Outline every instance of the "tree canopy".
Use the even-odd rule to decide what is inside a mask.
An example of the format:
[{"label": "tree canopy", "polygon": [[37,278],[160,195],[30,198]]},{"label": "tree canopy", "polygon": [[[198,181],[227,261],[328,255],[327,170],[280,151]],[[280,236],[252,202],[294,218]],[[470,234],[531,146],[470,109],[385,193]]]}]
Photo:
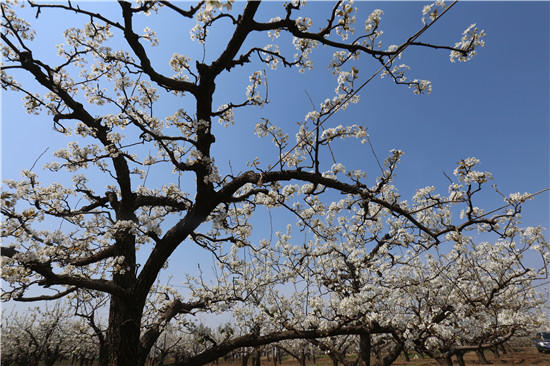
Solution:
[{"label": "tree canopy", "polygon": [[[422,7],[419,28],[389,44],[382,43],[382,9],[362,12],[349,0],[323,5],[327,13],[307,12],[309,6],[300,1],[273,4],[208,1],[191,4],[163,1],[120,2],[109,4],[27,2],[23,11],[16,2],[1,3],[3,52],[2,85],[8,93],[20,93],[28,114],[48,115],[55,132],[68,142],[43,166],[58,180],[44,181],[34,167],[22,171],[22,180],[5,179],[2,195],[3,300],[31,301],[81,297],[83,293],[98,292],[110,296],[105,364],[140,366],[171,321],[179,317],[186,328],[196,327],[191,319],[199,313],[229,313],[238,326],[184,359],[184,364],[197,365],[208,363],[236,349],[295,339],[315,340],[344,335],[357,335],[362,361],[368,364],[372,335],[387,335],[400,351],[407,347],[427,354],[452,355],[464,349],[499,343],[539,321],[536,312],[544,301],[534,284],[548,276],[549,245],[540,226],[520,226],[521,206],[537,192],[504,194],[494,187],[502,202],[495,206],[483,205],[492,173],[479,169],[479,160],[468,156],[460,160],[442,191],[431,185],[417,190],[411,197],[403,198],[393,183],[403,151],[395,149],[368,169],[358,157],[374,152],[365,124],[340,117],[349,108],[359,108],[361,90],[377,76],[420,95],[432,92],[431,81],[409,77],[409,67],[402,60],[411,49],[425,53],[444,52],[452,63],[468,62],[485,44],[485,30],[473,23],[455,40],[439,43],[422,40],[435,24],[442,22],[456,4],[439,1]],[[313,53],[320,52],[334,89],[304,115],[280,121],[284,103],[271,97],[270,81],[280,73],[307,72],[314,67]],[[176,250],[193,246],[209,254],[209,264],[188,270],[181,289],[156,282]],[[38,18],[70,15],[79,25],[67,27],[54,55],[44,51],[29,21],[29,10]],[[150,26],[155,18],[177,17],[177,27],[169,30],[195,42],[175,41],[168,57],[154,49],[163,40]],[[263,145],[272,143],[270,156],[245,150],[247,161],[231,160],[228,167],[217,164],[231,149],[254,144],[258,137]],[[358,153],[345,160],[338,153],[343,146]],[[286,89],[304,89],[308,87],[287,81]]]}]

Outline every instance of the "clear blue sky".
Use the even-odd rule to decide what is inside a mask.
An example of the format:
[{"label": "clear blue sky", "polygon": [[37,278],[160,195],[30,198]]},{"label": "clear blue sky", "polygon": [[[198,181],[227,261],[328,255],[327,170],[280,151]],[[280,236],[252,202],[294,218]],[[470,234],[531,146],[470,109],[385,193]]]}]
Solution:
[{"label": "clear blue sky", "polygon": [[[462,2],[457,5],[423,36],[422,41],[451,45],[458,41],[463,30],[473,22],[487,31],[486,45],[473,60],[467,63],[449,63],[448,52],[428,49],[411,49],[406,52],[402,61],[412,67],[408,77],[432,80],[433,90],[431,95],[416,96],[406,87],[394,85],[389,79],[376,78],[361,93],[361,102],[344,113],[338,114],[326,123],[327,127],[353,122],[366,126],[377,154],[382,160],[393,147],[405,151],[395,182],[403,197],[409,198],[417,188],[435,184],[444,194],[448,183],[442,172],[451,175],[456,162],[465,157],[475,156],[481,160],[483,170],[491,171],[500,190],[506,194],[514,192],[534,192],[549,186],[549,152],[550,2]],[[328,51],[320,48],[312,57],[316,66],[313,72],[301,74],[280,68],[275,72],[268,71],[270,104],[262,109],[250,109],[237,114],[236,126],[230,129],[216,128],[217,140],[214,146],[214,156],[222,172],[229,172],[229,160],[234,171],[245,170],[244,161],[257,156],[265,158],[270,151],[266,140],[255,139],[252,134],[259,117],[265,116],[285,127],[292,137],[297,124],[311,108],[305,93],[306,89],[316,104],[333,94],[335,79],[327,73]],[[50,148],[35,169],[51,159],[53,152],[75,138],[65,139],[52,133],[52,120],[45,116],[29,116],[25,114],[18,95],[2,91],[2,177],[18,179],[20,169],[29,169],[43,149]],[[402,42],[421,27],[420,16],[423,2],[396,3],[358,2],[357,6],[365,16],[376,7],[385,11],[382,21],[384,46]],[[188,41],[188,30],[193,24],[174,24],[171,18],[156,19],[150,17],[143,20],[159,33],[160,45],[154,49],[153,63],[160,69],[168,71],[168,60],[174,51],[191,55],[201,50]],[[379,171],[368,145],[347,143],[336,147],[336,159],[345,161],[346,168],[366,170],[372,183]],[[60,29],[78,19],[69,17],[62,23],[52,16],[53,12],[43,11],[37,24],[40,53],[55,55],[55,44],[62,42]],[[222,76],[217,84],[215,100],[222,104],[236,95],[238,101],[243,98],[246,73],[265,67],[258,66]],[[550,195],[546,193],[526,204],[523,216],[524,224],[549,226]],[[360,62],[359,82],[366,79],[379,67],[371,60],[364,56]],[[177,107],[189,105],[190,100],[180,101],[166,98],[158,109],[161,115],[171,113]],[[152,168],[147,186],[175,181],[162,171]],[[217,55],[224,36],[223,31],[206,47],[206,60]],[[274,10],[280,3],[264,4],[261,16],[266,19],[283,14]],[[323,11],[331,4],[311,2],[305,8],[324,19]],[[188,248],[177,251],[170,263],[178,263],[189,258]],[[487,209],[496,207],[502,201],[488,199]],[[182,266],[176,265],[172,273],[180,277]],[[120,17],[116,4],[110,4],[114,9],[116,17]],[[70,180],[65,178],[50,176],[49,180]],[[272,163],[276,159],[263,159],[263,163]]]}]

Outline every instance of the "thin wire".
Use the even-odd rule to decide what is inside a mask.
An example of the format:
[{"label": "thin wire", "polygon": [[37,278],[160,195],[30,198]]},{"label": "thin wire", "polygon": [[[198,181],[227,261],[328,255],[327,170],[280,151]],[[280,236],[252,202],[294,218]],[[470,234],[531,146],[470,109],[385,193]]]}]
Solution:
[{"label": "thin wire", "polygon": [[384,171],[379,159],[376,154],[374,148],[372,144],[369,136],[367,134],[367,140],[370,146],[372,152],[374,156],[382,174],[384,174]]},{"label": "thin wire", "polygon": [[[331,155],[334,165],[336,163],[335,155],[330,144],[330,141],[327,140],[327,146]],[[307,91],[306,89],[305,92],[309,100],[312,105],[313,108],[316,112],[316,108],[311,97]],[[319,125],[323,130],[324,132],[324,127],[320,125]]]},{"label": "thin wire", "polygon": [[[505,205],[490,211],[482,215],[474,217],[476,218],[474,219],[478,219],[486,216],[499,211],[507,207],[512,205],[512,203],[509,203]],[[547,187],[547,188],[540,190],[539,191],[534,193],[527,196],[522,200],[525,200],[530,199],[540,194],[550,190],[550,187]]]}]

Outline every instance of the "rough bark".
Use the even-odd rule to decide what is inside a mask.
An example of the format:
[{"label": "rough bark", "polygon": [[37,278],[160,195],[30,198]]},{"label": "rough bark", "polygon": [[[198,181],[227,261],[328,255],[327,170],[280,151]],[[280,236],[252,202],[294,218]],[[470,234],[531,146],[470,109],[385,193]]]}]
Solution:
[{"label": "rough bark", "polygon": [[121,298],[116,296],[112,296],[110,305],[109,322],[109,326],[107,332],[107,344],[108,366],[144,366],[146,357],[139,348],[139,340],[141,320],[141,309],[137,307],[134,300],[130,298]]}]

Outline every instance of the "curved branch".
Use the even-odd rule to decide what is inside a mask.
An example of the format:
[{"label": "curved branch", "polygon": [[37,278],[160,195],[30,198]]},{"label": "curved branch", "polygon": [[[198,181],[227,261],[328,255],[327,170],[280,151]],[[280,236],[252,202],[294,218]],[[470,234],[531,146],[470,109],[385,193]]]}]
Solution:
[{"label": "curved branch", "polygon": [[47,295],[32,297],[16,297],[12,298],[14,301],[25,302],[43,301],[54,300],[59,299],[69,294],[78,290],[78,287],[72,287],[67,290],[54,295]]},{"label": "curved branch", "polygon": [[160,3],[169,8],[175,11],[181,15],[185,17],[192,18],[196,12],[204,3],[204,1],[200,1],[197,5],[193,6],[188,10],[186,11],[176,6],[169,1],[162,0]]},{"label": "curved branch", "polygon": [[[283,340],[296,339],[309,339],[322,338],[340,335],[359,334],[366,331],[363,326],[349,326],[340,328],[328,329],[291,330],[276,332],[260,336],[254,333],[245,335],[221,342],[214,346],[199,354],[186,359],[185,364],[189,366],[199,366],[215,360],[236,349],[244,347],[254,347],[269,344]],[[391,332],[391,329],[373,325],[369,331],[371,333],[386,333]]]},{"label": "curved branch", "polygon": [[[69,275],[63,275],[54,273],[51,264],[34,261],[30,261],[26,263],[22,263],[23,266],[40,275],[44,278],[37,282],[44,287],[55,285],[70,285],[79,288],[86,288],[92,290],[96,290],[109,293],[114,295],[123,296],[127,296],[127,291],[121,287],[117,286],[111,281],[100,279],[89,279],[82,277],[77,277]],[[20,252],[13,248],[9,248],[1,247],[1,256],[12,258]]]},{"label": "curved branch", "polygon": [[166,77],[160,74],[154,70],[144,48],[139,41],[138,35],[134,33],[132,24],[133,10],[130,3],[123,1],[118,1],[121,7],[124,20],[124,36],[130,46],[140,61],[140,65],[144,72],[154,81],[159,85],[167,89],[185,92],[186,91],[194,95],[197,93],[197,88],[195,84],[185,81],[178,80]]}]

